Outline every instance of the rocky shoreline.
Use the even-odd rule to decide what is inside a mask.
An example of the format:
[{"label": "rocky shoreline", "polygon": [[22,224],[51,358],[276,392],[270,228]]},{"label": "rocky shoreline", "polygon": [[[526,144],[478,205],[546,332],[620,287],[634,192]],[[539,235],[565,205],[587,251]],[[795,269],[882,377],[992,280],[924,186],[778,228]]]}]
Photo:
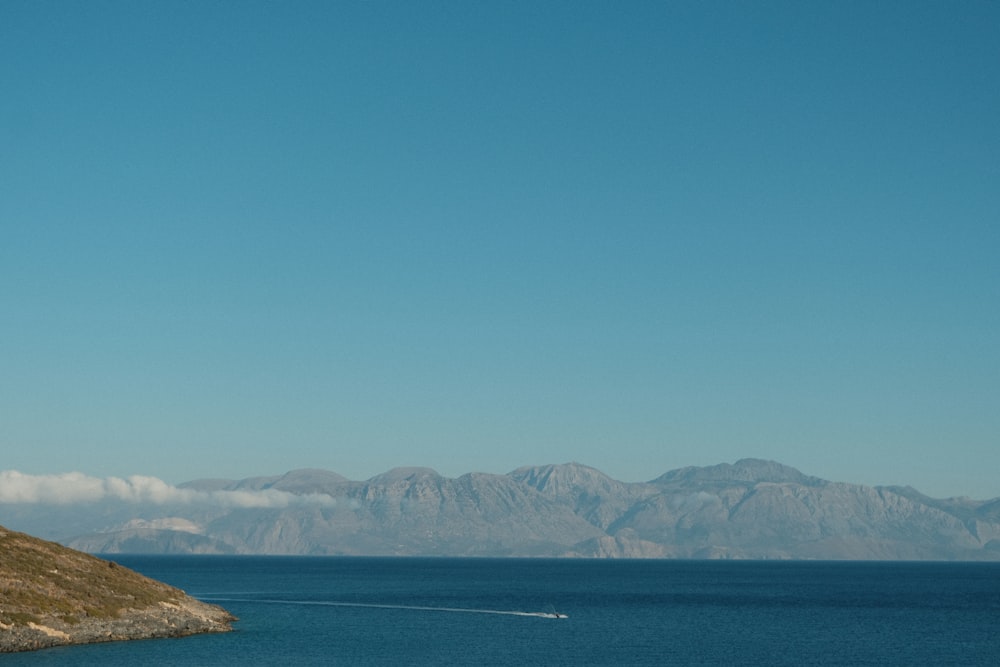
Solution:
[{"label": "rocky shoreline", "polygon": [[187,598],[179,603],[161,602],[157,607],[123,611],[118,618],[104,619],[88,619],[72,624],[52,618],[41,619],[41,623],[29,622],[25,625],[7,625],[0,623],[0,653],[28,651],[64,645],[161,638],[173,638],[205,633],[226,632],[231,630],[231,623],[238,619],[219,607],[200,602],[192,598]]},{"label": "rocky shoreline", "polygon": [[228,632],[236,618],[223,608],[194,599],[182,591],[107,561],[0,527],[0,653],[28,651],[66,645],[187,636],[205,633]]}]

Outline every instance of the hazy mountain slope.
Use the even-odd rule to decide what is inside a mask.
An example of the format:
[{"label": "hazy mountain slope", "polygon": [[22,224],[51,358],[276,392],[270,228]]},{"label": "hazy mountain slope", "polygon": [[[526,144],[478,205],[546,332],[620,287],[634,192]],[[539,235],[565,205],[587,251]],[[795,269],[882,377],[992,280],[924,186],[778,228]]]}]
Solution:
[{"label": "hazy mountain slope", "polygon": [[793,468],[776,462],[758,459],[748,458],[740,460],[733,464],[724,463],[706,467],[687,467],[670,471],[653,480],[652,484],[667,488],[696,485],[702,488],[712,484],[723,485],[764,482],[779,483],[786,482],[809,486],[822,484],[826,482],[818,478],[805,475]]},{"label": "hazy mountain slope", "polygon": [[342,486],[350,483],[348,479],[334,472],[315,469],[300,469],[287,472],[283,475],[249,478],[237,481],[213,479],[192,481],[180,485],[181,488],[188,488],[203,491],[252,491],[270,489],[302,494],[309,493],[325,493],[335,496]]},{"label": "hazy mountain slope", "polygon": [[958,518],[938,509],[912,501],[889,490],[855,485],[827,483],[807,485],[769,482],[746,482],[707,489],[695,483],[669,490],[635,506],[608,530],[612,534],[629,528],[638,538],[673,546],[672,555],[682,557],[815,558],[936,559],[975,557],[985,546]]},{"label": "hazy mountain slope", "polygon": [[448,479],[427,468],[397,468],[363,481],[352,481],[330,471],[300,470],[280,475],[239,480],[199,480],[181,486],[195,494],[184,502],[63,506],[0,505],[0,519],[13,516],[21,528],[77,527],[77,534],[54,536],[72,545],[95,552],[332,554],[736,558],[920,559],[1000,559],[1000,500],[931,499],[908,487],[877,487],[829,482],[772,461],[744,459],[735,463],[670,471],[646,483],[624,483],[579,463],[518,468],[507,475],[474,473]]},{"label": "hazy mountain slope", "polygon": [[166,532],[131,527],[73,539],[70,543],[97,551],[149,551],[219,553],[426,555],[562,555],[566,545],[603,534],[569,508],[504,475],[468,474],[453,480],[426,468],[398,468],[359,483],[335,475],[295,474],[225,483],[189,484],[191,488],[236,490],[293,489],[300,494],[327,494],[332,502],[279,508],[238,508],[204,522],[199,534],[171,535]]},{"label": "hazy mountain slope", "polygon": [[511,478],[534,489],[553,501],[570,507],[573,512],[604,531],[635,503],[657,493],[657,489],[651,485],[620,482],[593,468],[575,463],[560,465],[550,465],[520,468],[509,474]]}]

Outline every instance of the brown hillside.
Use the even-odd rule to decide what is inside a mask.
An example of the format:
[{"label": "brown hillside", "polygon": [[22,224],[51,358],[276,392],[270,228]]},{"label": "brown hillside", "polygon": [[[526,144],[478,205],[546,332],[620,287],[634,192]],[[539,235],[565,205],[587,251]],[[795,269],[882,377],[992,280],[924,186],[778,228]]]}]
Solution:
[{"label": "brown hillside", "polygon": [[114,563],[53,543],[0,527],[0,652],[22,651],[57,645],[174,636],[227,631],[235,618],[223,609],[197,601],[178,589],[148,578]]}]

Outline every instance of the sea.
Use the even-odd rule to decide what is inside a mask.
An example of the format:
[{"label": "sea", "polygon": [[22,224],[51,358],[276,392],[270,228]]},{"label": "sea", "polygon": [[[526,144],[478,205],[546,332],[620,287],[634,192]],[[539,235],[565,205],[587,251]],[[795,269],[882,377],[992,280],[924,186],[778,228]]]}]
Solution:
[{"label": "sea", "polygon": [[109,555],[109,559],[179,587],[195,597],[222,605],[240,618],[232,633],[59,648],[0,656],[1,665],[283,665],[893,665],[1000,665],[1000,563],[736,561],[202,556]]}]

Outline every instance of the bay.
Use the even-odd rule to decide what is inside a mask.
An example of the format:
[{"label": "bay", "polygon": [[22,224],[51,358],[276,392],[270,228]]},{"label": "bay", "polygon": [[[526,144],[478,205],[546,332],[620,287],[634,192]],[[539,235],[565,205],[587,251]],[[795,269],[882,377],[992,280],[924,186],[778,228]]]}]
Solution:
[{"label": "bay", "polygon": [[162,556],[114,556],[112,560],[226,607],[241,619],[232,633],[184,638],[68,647],[2,657],[4,665],[132,665],[144,663],[174,665],[521,665],[535,663],[550,665],[913,665],[1000,665],[1000,563],[932,563],[410,558]]}]

